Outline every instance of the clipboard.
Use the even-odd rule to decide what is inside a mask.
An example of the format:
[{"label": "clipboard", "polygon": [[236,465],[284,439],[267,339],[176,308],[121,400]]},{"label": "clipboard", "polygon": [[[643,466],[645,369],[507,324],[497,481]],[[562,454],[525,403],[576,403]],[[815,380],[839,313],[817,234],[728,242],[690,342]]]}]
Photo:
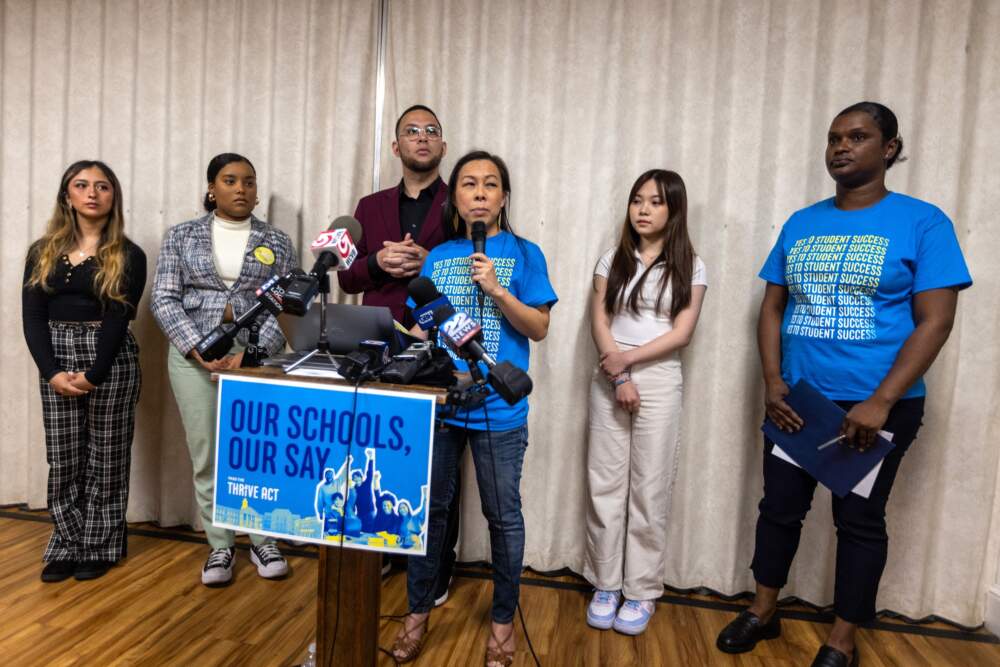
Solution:
[{"label": "clipboard", "polygon": [[819,446],[837,437],[846,412],[804,380],[799,380],[784,399],[803,420],[805,426],[796,433],[788,433],[781,430],[769,419],[765,418],[762,428],[764,435],[773,442],[784,456],[777,454],[780,458],[790,459],[841,499],[850,493],[871,475],[873,484],[875,469],[895,445],[880,432],[874,445],[863,452],[849,447],[842,441],[820,450]]}]

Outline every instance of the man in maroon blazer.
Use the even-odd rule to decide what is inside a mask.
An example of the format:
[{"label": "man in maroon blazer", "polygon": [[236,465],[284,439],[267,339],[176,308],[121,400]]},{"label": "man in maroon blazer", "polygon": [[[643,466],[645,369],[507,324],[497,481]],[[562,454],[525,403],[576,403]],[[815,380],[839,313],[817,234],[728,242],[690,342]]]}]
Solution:
[{"label": "man in maroon blazer", "polygon": [[363,235],[357,245],[359,256],[348,270],[337,273],[340,286],[347,293],[363,293],[363,305],[389,306],[395,319],[409,329],[414,323],[406,305],[408,282],[418,275],[429,250],[443,241],[442,210],[447,198],[447,187],[439,173],[439,165],[447,150],[440,123],[432,110],[422,105],[414,105],[403,112],[396,124],[392,152],[401,159],[403,175],[401,182],[395,186],[364,197],[359,201],[355,214],[363,229]]},{"label": "man in maroon blazer", "polygon": [[[439,165],[447,150],[440,123],[432,109],[422,105],[414,105],[404,111],[396,122],[392,152],[401,160],[403,175],[401,182],[395,186],[364,197],[359,201],[355,214],[363,229],[363,234],[357,245],[359,256],[348,270],[336,273],[341,287],[347,293],[363,293],[363,305],[389,306],[395,319],[409,329],[415,324],[406,303],[408,282],[418,275],[429,250],[445,240],[442,213],[448,195],[447,184],[440,178]],[[436,607],[447,600],[455,559],[459,526],[460,494],[457,489],[450,507],[438,583],[434,593]]]}]

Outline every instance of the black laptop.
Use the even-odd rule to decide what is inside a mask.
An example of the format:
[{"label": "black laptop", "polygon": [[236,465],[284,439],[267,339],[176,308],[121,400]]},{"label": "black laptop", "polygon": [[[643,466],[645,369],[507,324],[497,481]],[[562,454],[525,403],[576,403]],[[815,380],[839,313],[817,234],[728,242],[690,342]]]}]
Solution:
[{"label": "black laptop", "polygon": [[[376,340],[388,342],[390,355],[400,352],[400,345],[391,311],[388,307],[344,304],[326,304],[327,341],[332,354],[345,354],[357,350],[362,340]],[[320,304],[315,300],[306,315],[300,318],[283,313],[279,318],[279,323],[289,345],[296,353],[307,353],[317,348],[320,331]]]}]

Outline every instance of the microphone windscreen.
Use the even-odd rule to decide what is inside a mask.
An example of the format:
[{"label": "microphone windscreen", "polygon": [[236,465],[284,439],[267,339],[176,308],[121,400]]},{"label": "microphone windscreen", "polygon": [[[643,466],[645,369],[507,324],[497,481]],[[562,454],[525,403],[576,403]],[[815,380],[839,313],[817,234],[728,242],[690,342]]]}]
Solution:
[{"label": "microphone windscreen", "polygon": [[418,307],[422,306],[441,296],[440,293],[430,278],[423,276],[418,276],[409,282],[407,289],[410,296]]},{"label": "microphone windscreen", "polygon": [[434,308],[433,312],[434,322],[439,326],[457,313],[456,312],[453,307],[450,303],[444,303]]},{"label": "microphone windscreen", "polygon": [[474,252],[479,253],[485,253],[485,240],[486,236],[485,229],[485,224],[481,221],[477,220],[472,223],[470,236],[473,243]]},{"label": "microphone windscreen", "polygon": [[343,228],[348,230],[352,240],[356,243],[362,238],[362,228],[360,222],[353,217],[348,215],[344,215],[336,218],[331,224],[329,228],[331,230]]}]

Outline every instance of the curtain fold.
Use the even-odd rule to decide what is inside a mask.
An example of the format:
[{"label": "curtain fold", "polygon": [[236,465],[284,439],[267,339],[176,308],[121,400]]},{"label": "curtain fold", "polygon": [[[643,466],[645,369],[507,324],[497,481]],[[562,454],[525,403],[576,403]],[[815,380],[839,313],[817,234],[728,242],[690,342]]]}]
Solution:
[{"label": "curtain fold", "polygon": [[[986,588],[996,580],[1000,543],[997,437],[1000,423],[1000,314],[1000,230],[992,223],[1000,204],[1000,171],[993,165],[1000,146],[1000,4],[989,0],[786,0],[481,2],[453,0],[390,3],[382,152],[372,155],[378,2],[189,0],[171,2],[3,0],[2,17],[0,204],[0,333],[9,344],[0,349],[0,502],[44,507],[47,475],[36,370],[21,340],[19,290],[26,244],[43,233],[63,168],[76,158],[99,157],[112,165],[124,185],[128,234],[146,250],[152,270],[165,229],[199,214],[206,163],[216,152],[240,151],[256,164],[262,188],[257,212],[289,233],[302,251],[313,235],[370,191],[372,160],[379,159],[383,188],[400,179],[399,163],[387,149],[398,112],[422,102],[438,111],[448,143],[443,175],[463,152],[480,147],[502,155],[513,171],[512,218],[516,232],[542,246],[559,297],[547,340],[532,346],[530,440],[522,489],[527,532],[526,564],[540,570],[582,567],[586,498],[587,386],[596,358],[586,320],[592,268],[621,228],[629,186],[640,172],[655,166],[677,170],[687,182],[691,236],[708,269],[710,287],[695,339],[683,354],[685,381],[682,452],[670,523],[665,583],[680,587],[707,586],[728,594],[749,589],[756,505],[761,495],[761,391],[754,339],[756,312],[764,286],[755,275],[789,213],[834,192],[822,162],[825,133],[834,113],[861,98],[882,101],[898,114],[908,160],[889,171],[889,188],[936,203],[953,219],[976,284],[961,296],[953,335],[929,374],[926,425],[903,462],[889,508],[890,556],[878,604],[915,618],[933,613],[970,626],[982,622]],[[168,526],[196,521],[188,457],[165,371],[166,343],[143,301],[136,324],[145,378],[135,441],[129,520],[157,520]],[[828,491],[816,495],[786,593],[820,604],[832,601],[834,539]],[[488,559],[488,538],[471,474],[467,474],[461,558]]]},{"label": "curtain fold", "polygon": [[96,0],[85,2],[11,0],[2,3],[2,160],[0,170],[2,279],[0,335],[11,343],[0,350],[4,379],[0,392],[0,504],[20,502],[45,508],[47,470],[36,369],[23,343],[20,320],[20,283],[28,241],[41,236],[53,207],[61,173],[73,160],[96,157],[106,161],[120,178],[125,196],[126,233],[145,250],[150,265],[146,291],[133,330],[139,343],[144,379],[134,439],[129,521],[157,520],[164,525],[197,524],[188,451],[166,373],[167,343],[149,311],[148,295],[162,238],[168,227],[201,215],[207,163],[215,153],[236,152],[247,156],[258,170],[260,203],[254,213],[289,233],[307,262],[309,242],[337,216],[353,210],[355,200],[369,190],[372,159],[377,3],[292,2],[231,0],[156,2]]},{"label": "curtain fold", "polygon": [[[648,167],[674,168],[687,181],[689,225],[696,250],[707,264],[710,286],[694,342],[683,354],[685,379],[682,452],[670,524],[665,583],[679,587],[706,586],[728,594],[750,589],[756,506],[762,494],[762,393],[755,343],[756,312],[764,290],[756,274],[786,218],[795,210],[834,193],[822,161],[826,131],[836,111],[865,98],[884,102],[898,114],[909,160],[889,171],[889,188],[931,201],[951,215],[977,284],[960,298],[958,319],[950,340],[928,376],[929,396],[922,433],[904,460],[889,508],[890,557],[878,604],[916,618],[934,613],[967,625],[982,622],[986,587],[995,580],[997,557],[997,411],[998,386],[996,273],[988,257],[1000,249],[990,217],[1000,202],[996,169],[987,164],[1000,144],[996,129],[983,122],[1000,112],[1000,51],[989,35],[1000,31],[1000,7],[991,2],[790,2],[601,2],[491,3],[431,0],[391,5],[386,123],[410,103],[424,103],[438,111],[449,147],[444,169],[473,147],[492,150],[508,161],[513,177],[512,220],[517,232],[541,245],[559,298],[546,341],[532,347],[530,437],[522,489],[527,533],[526,564],[539,570],[582,569],[586,499],[587,386],[596,358],[588,327],[587,304],[593,265],[619,232],[631,182]],[[817,492],[786,593],[823,605],[832,602],[835,542],[829,491]],[[461,559],[488,559],[488,537],[471,474],[466,476]],[[383,174],[398,169],[390,155],[382,155]]]}]

